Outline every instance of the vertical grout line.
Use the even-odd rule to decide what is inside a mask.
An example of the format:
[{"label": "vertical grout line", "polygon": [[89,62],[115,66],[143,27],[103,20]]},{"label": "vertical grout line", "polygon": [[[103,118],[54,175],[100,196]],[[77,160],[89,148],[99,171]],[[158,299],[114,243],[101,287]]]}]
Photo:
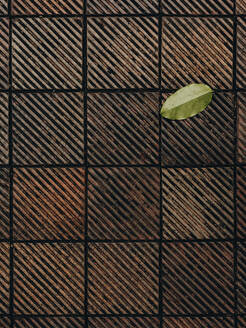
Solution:
[{"label": "vertical grout line", "polygon": [[237,91],[236,87],[237,59],[237,25],[236,4],[236,0],[234,0],[233,3],[233,83],[234,105],[234,157],[233,180],[233,189],[234,211],[234,240],[233,251],[234,265],[233,269],[234,277],[234,322],[235,328],[239,327],[238,326],[237,313]]},{"label": "vertical grout line", "polygon": [[9,265],[10,263],[9,273],[10,271],[9,284],[9,305],[10,323],[10,327],[13,328],[14,326],[14,318],[13,299],[14,295],[13,276],[14,256],[13,233],[13,144],[12,121],[12,19],[11,14],[12,10],[12,1],[8,0],[8,6],[9,28],[9,128],[8,132],[9,134],[9,168],[10,186],[9,193],[10,191],[9,198],[9,225],[10,223],[9,230],[10,238],[9,242],[10,246],[10,252],[9,254],[10,258]]},{"label": "vertical grout line", "polygon": [[162,146],[161,148],[162,142],[162,118],[160,114],[160,110],[162,102],[162,94],[161,90],[162,90],[161,86],[162,82],[162,66],[161,68],[162,59],[161,54],[162,56],[162,14],[161,16],[162,8],[162,0],[159,0],[159,19],[158,17],[159,22],[158,39],[159,52],[158,53],[159,59],[158,65],[159,65],[158,69],[159,103],[159,151],[160,185],[160,229],[159,256],[159,308],[160,328],[164,327],[163,326],[163,314],[162,283],[162,242],[163,228],[162,205],[162,152],[161,154]]},{"label": "vertical grout line", "polygon": [[85,223],[84,232],[84,241],[85,239],[84,248],[84,304],[85,324],[85,328],[88,328],[88,269],[88,160],[87,137],[87,17],[86,13],[87,9],[87,2],[88,1],[84,0],[83,17],[83,49],[82,47],[83,53],[83,83],[82,88],[84,91],[84,95],[83,99],[84,103],[84,151],[85,173],[85,212],[84,225]]}]

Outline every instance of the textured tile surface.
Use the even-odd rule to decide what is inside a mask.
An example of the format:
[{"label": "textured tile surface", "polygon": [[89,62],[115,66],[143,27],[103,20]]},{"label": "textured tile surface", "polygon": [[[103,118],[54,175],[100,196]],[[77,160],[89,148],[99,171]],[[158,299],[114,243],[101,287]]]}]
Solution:
[{"label": "textured tile surface", "polygon": [[246,18],[238,18],[237,29],[237,87],[240,88],[245,88],[246,86],[246,77],[245,79],[246,73]]},{"label": "textured tile surface", "polygon": [[89,328],[116,328],[114,327],[121,328],[159,328],[160,326],[159,319],[157,318],[144,318],[140,317],[128,318],[121,318],[117,317],[111,318],[105,318],[101,317],[103,318],[93,318],[89,319]]},{"label": "textured tile surface", "polygon": [[245,238],[246,236],[246,187],[245,189],[246,183],[246,168],[238,168],[237,171],[237,225],[238,237],[241,238]]},{"label": "textured tile surface", "polygon": [[10,319],[7,317],[4,317],[0,318],[0,327],[3,328],[9,328],[10,326]]},{"label": "textured tile surface", "polygon": [[163,276],[162,280],[163,288],[163,310],[165,314],[189,314],[225,313],[233,311],[234,302],[233,281],[233,245],[226,242],[224,243],[171,243],[163,244]]},{"label": "textured tile surface", "polygon": [[8,0],[0,0],[0,14],[3,15],[7,15],[8,13]]},{"label": "textured tile surface", "polygon": [[246,93],[238,93],[237,102],[238,113],[237,132],[238,136],[237,145],[237,161],[240,163],[246,163]]},{"label": "textured tile surface", "polygon": [[[218,93],[213,96],[213,102],[203,112],[192,118],[186,120],[176,121],[162,119],[162,164],[167,165],[198,165],[205,164],[209,165],[214,164],[232,164],[234,151],[234,117],[233,93]],[[167,94],[164,94],[164,99],[167,99]]]},{"label": "textured tile surface", "polygon": [[83,120],[84,113],[83,104],[83,97],[81,93],[54,93],[52,94],[22,94],[14,95],[13,100],[13,160],[15,164],[33,165],[34,164],[78,164],[82,163],[84,158],[84,152],[83,145],[84,141]]},{"label": "textured tile surface", "polygon": [[81,88],[82,84],[82,18],[34,18],[24,19],[20,19],[15,19],[13,23],[13,87],[19,89],[24,89],[77,88]]},{"label": "textured tile surface", "polygon": [[1,30],[0,37],[0,89],[7,89],[9,86],[9,19],[7,18],[0,18],[0,32]]},{"label": "textured tile surface", "polygon": [[205,83],[209,85],[213,88],[232,88],[232,61],[233,55],[232,51],[233,29],[233,20],[228,18],[176,18],[163,18],[163,26],[162,35],[163,39],[162,46],[162,86],[169,89],[182,87],[190,83]]},{"label": "textured tile surface", "polygon": [[88,160],[90,164],[146,164],[153,163],[158,164],[158,159],[159,117],[158,113],[159,103],[159,93],[153,93],[131,94],[128,93],[120,94],[105,94],[100,93],[96,94],[89,94],[88,99],[87,119],[88,125]]},{"label": "textured tile surface", "polygon": [[1,126],[0,133],[0,164],[8,164],[9,154],[9,144],[8,140],[9,136],[8,131],[9,125],[8,120],[9,116],[8,99],[9,101],[8,94],[6,93],[0,93],[0,128]]},{"label": "textured tile surface", "polygon": [[134,17],[130,18],[118,17],[107,17],[105,18],[88,18],[88,29],[87,33],[88,37],[88,87],[91,88],[149,88],[158,87],[158,17]]},{"label": "textured tile surface", "polygon": [[246,1],[244,0],[236,0],[236,13],[239,14],[245,14],[246,12]]},{"label": "textured tile surface", "polygon": [[9,170],[7,169],[0,169],[0,223],[1,221],[0,228],[0,239],[8,239],[9,237],[9,191],[10,187]]},{"label": "textured tile surface", "polygon": [[9,252],[10,252],[9,248],[9,244],[4,242],[5,243],[1,242],[0,245],[0,291],[1,295],[0,300],[0,314],[8,314],[9,310],[9,276],[10,272],[9,267]]},{"label": "textured tile surface", "polygon": [[53,244],[17,244],[15,247],[14,259],[15,263],[14,270],[15,292],[14,305],[14,310],[16,314],[63,314],[83,312],[84,302],[84,286],[83,272],[84,262],[83,258],[84,254],[84,247],[80,244],[69,244],[55,243]]},{"label": "textured tile surface", "polygon": [[83,328],[85,327],[84,323],[84,319],[79,317],[53,317],[55,318],[47,317],[42,317],[38,318],[26,318],[16,319],[15,322],[14,328],[52,328],[50,327],[57,328]]},{"label": "textured tile surface", "polygon": [[90,14],[109,14],[113,13],[118,14],[130,14],[139,13],[137,14],[146,13],[158,13],[158,0],[142,0],[144,1],[132,0],[119,1],[117,0],[100,0],[102,1],[94,0],[88,0],[87,3],[87,13]]},{"label": "textured tile surface", "polygon": [[244,328],[246,325],[246,316],[238,316],[238,328]]},{"label": "textured tile surface", "polygon": [[162,180],[163,186],[163,235],[164,239],[187,239],[192,238],[196,239],[225,238],[233,238],[234,228],[234,220],[233,213],[234,209],[233,198],[233,168],[215,168],[207,169],[163,169],[163,176]]},{"label": "textured tile surface", "polygon": [[207,318],[203,317],[205,318],[167,318],[163,320],[163,328],[234,328],[234,319],[230,317],[222,318]]},{"label": "textured tile surface", "polygon": [[90,314],[96,313],[101,314],[105,313],[126,314],[158,313],[158,265],[159,247],[158,243],[118,243],[116,244],[97,243],[89,245],[88,274],[88,310]]},{"label": "textured tile surface", "polygon": [[237,294],[238,298],[238,312],[241,313],[245,313],[246,311],[246,243],[238,243],[238,256],[237,263],[238,277],[237,275],[238,280],[237,287],[238,285],[238,290]]},{"label": "textured tile surface", "polygon": [[14,172],[14,211],[13,215],[14,227],[14,237],[17,239],[74,239],[83,238],[84,226],[84,170],[79,168],[66,168],[46,169],[42,168],[40,169],[16,169]]},{"label": "textured tile surface", "polygon": [[88,196],[88,234],[90,238],[95,239],[157,239],[159,236],[159,230],[160,208],[159,203],[160,181],[160,174],[158,168],[104,168],[102,169],[93,169],[89,170]]}]

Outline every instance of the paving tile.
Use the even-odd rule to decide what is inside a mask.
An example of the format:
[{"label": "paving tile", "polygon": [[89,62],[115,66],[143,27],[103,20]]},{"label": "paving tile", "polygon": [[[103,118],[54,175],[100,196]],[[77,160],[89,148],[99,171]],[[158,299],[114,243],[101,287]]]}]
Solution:
[{"label": "paving tile", "polygon": [[237,26],[237,76],[236,74],[237,80],[237,87],[240,88],[245,88],[246,86],[246,81],[245,77],[246,71],[246,24],[246,18],[242,18],[238,17]]},{"label": "paving tile", "polygon": [[135,314],[139,313],[158,314],[158,270],[159,247],[158,243],[94,243],[89,245],[88,256],[88,310],[90,314],[98,313],[99,314],[121,314]]},{"label": "paving tile", "polygon": [[140,317],[129,318],[115,317],[111,318],[107,317],[101,317],[99,318],[90,318],[89,321],[89,328],[116,328],[114,327],[121,328],[159,328],[160,324],[159,319],[154,317],[150,318]]},{"label": "paving tile", "polygon": [[8,131],[9,127],[8,123],[9,117],[8,98],[8,94],[6,93],[0,93],[0,121],[1,125],[0,136],[0,164],[8,164],[9,160],[9,145],[8,141],[9,135]]},{"label": "paving tile", "polygon": [[0,228],[0,239],[8,239],[9,237],[9,191],[10,187],[9,170],[7,169],[0,169],[0,223],[1,221]]},{"label": "paving tile", "polygon": [[8,0],[0,0],[0,14],[3,15],[8,15]]},{"label": "paving tile", "polygon": [[64,93],[38,94],[17,94],[13,96],[13,158],[14,164],[30,165],[41,164],[79,164],[83,163],[84,157],[84,135],[83,126],[84,122],[83,115],[84,110],[83,105],[83,95],[80,93]]},{"label": "paving tile", "polygon": [[[233,164],[234,150],[234,116],[233,93],[215,93],[211,104],[201,113],[193,117],[186,120],[175,121],[164,119],[162,121],[162,164],[171,166],[178,165],[186,166],[191,165],[218,165]],[[164,94],[163,102],[169,94]]]},{"label": "paving tile", "polygon": [[109,88],[151,88],[158,87],[158,17],[133,17],[129,18],[121,17],[101,17],[99,18],[88,18],[87,40],[88,44],[88,87],[92,89]]},{"label": "paving tile", "polygon": [[178,17],[167,18],[163,17],[163,28],[162,32],[163,37],[162,48],[162,87],[169,89],[174,89],[182,87],[190,83],[205,83],[216,89],[228,89],[232,88],[232,71],[233,53],[232,49],[233,41],[233,19],[227,18],[202,18],[194,17],[190,18]]},{"label": "paving tile", "polygon": [[159,142],[159,93],[136,93],[112,94],[94,93],[88,95],[87,109],[88,135],[88,164],[158,164]]},{"label": "paving tile", "polygon": [[57,14],[83,14],[83,6],[84,0],[75,0],[71,1],[61,0],[34,0],[36,1],[28,0],[12,0],[12,15],[28,15]]},{"label": "paving tile", "polygon": [[246,14],[246,0],[236,0],[236,13],[239,14]]},{"label": "paving tile", "polygon": [[163,176],[162,180],[163,188],[163,238],[168,240],[173,239],[212,239],[233,238],[234,230],[234,214],[233,191],[233,168],[207,168],[199,169],[163,169]]},{"label": "paving tile", "polygon": [[246,136],[246,93],[238,93],[237,102],[238,115],[237,130],[237,138],[238,136],[237,145],[237,161],[240,163],[246,163],[246,140],[245,142]]},{"label": "paving tile", "polygon": [[13,87],[19,89],[49,89],[56,88],[58,89],[81,88],[82,84],[82,18],[72,17],[68,18],[22,18],[14,19],[13,24]]},{"label": "paving tile", "polygon": [[[0,314],[8,314],[9,312],[9,277],[10,273],[9,266],[9,255],[10,251],[9,248],[9,244],[1,241],[0,246],[0,295],[1,293],[0,302]],[[6,319],[3,319],[3,323],[5,324]],[[0,323],[1,325],[1,320]]]},{"label": "paving tile", "polygon": [[14,312],[17,314],[55,314],[82,313],[84,309],[84,279],[83,275],[84,271],[84,248],[82,244],[54,243],[52,244],[16,244],[14,254],[14,279],[15,285]]},{"label": "paving tile", "polygon": [[223,317],[209,318],[204,317],[202,318],[165,318],[163,321],[163,328],[234,328],[234,319],[230,317],[221,318]]},{"label": "paving tile", "polygon": [[54,318],[48,317],[37,317],[35,318],[19,318],[15,320],[15,323],[14,328],[48,328],[52,327],[57,328],[84,328],[85,326],[84,319],[80,317],[52,317]]},{"label": "paving tile", "polygon": [[237,253],[238,257],[237,258],[237,288],[238,286],[237,292],[238,308],[237,306],[238,313],[245,313],[246,311],[246,260],[246,243],[238,243],[238,249]]},{"label": "paving tile", "polygon": [[13,194],[14,192],[13,226],[14,238],[23,240],[38,239],[74,239],[83,238],[84,228],[84,211],[85,177],[84,169],[80,168],[23,168],[14,170]]},{"label": "paving tile", "polygon": [[0,29],[1,33],[0,42],[0,89],[8,89],[9,85],[9,19],[7,18],[0,18]]},{"label": "paving tile", "polygon": [[237,168],[237,229],[238,237],[241,238],[245,238],[246,236],[246,191],[245,187],[246,183],[246,168]]},{"label": "paving tile", "polygon": [[158,0],[146,0],[142,1],[132,0],[119,1],[115,0],[101,0],[100,2],[96,0],[88,0],[87,3],[87,13],[90,14],[130,14],[153,13],[158,13]]},{"label": "paving tile", "polygon": [[165,314],[192,314],[233,313],[234,303],[233,272],[233,244],[228,242],[220,243],[186,243],[171,243],[163,244],[163,277],[162,281],[163,287],[163,310]]},{"label": "paving tile", "polygon": [[159,234],[160,210],[159,206],[160,180],[159,168],[96,168],[89,170],[88,187],[88,237],[94,239],[159,239]]}]

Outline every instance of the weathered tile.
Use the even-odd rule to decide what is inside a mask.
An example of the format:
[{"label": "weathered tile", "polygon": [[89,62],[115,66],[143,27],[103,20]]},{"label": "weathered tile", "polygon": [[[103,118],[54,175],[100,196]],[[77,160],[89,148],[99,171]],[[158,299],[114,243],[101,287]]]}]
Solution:
[{"label": "weathered tile", "polygon": [[7,169],[0,169],[0,223],[0,239],[8,239],[9,237],[9,232],[10,228],[9,221],[9,208],[10,206],[9,201],[10,201],[9,197],[10,197],[9,193],[10,187],[10,183],[9,170]]},{"label": "weathered tile", "polygon": [[19,318],[15,320],[14,328],[48,328],[52,327],[57,328],[84,328],[85,326],[85,322],[84,318],[80,317],[41,317],[29,318],[23,317],[25,318]]},{"label": "weathered tile", "polygon": [[[9,291],[10,285],[9,286],[10,276],[9,262],[10,264],[9,255],[10,251],[9,248],[9,244],[1,241],[0,246],[0,295],[1,293],[0,302],[0,314],[8,314],[9,312]],[[3,322],[7,321],[4,318]],[[0,323],[1,325],[1,320]]]},{"label": "weathered tile", "polygon": [[144,317],[124,318],[120,317],[111,317],[113,318],[105,317],[95,318],[97,317],[93,318],[89,318],[89,328],[116,328],[114,327],[121,328],[159,328],[160,326],[159,318],[153,317],[148,318]]},{"label": "weathered tile", "polygon": [[246,187],[245,189],[246,183],[246,168],[237,168],[237,219],[237,229],[238,237],[241,238],[245,238],[246,236]]},{"label": "weathered tile", "polygon": [[236,0],[236,13],[239,14],[246,14],[246,0]]},{"label": "weathered tile", "polygon": [[0,37],[0,89],[8,89],[9,85],[9,19],[7,18],[0,18],[0,32],[1,30]]},{"label": "weathered tile", "polygon": [[163,328],[234,328],[234,318],[230,317],[224,317],[209,318],[211,317],[205,318],[207,317],[199,318],[192,318],[186,317],[188,318],[165,318],[163,321]]},{"label": "weathered tile", "polygon": [[237,102],[238,115],[237,130],[237,138],[238,136],[237,143],[237,161],[240,163],[246,163],[246,93],[238,93]]},{"label": "weathered tile", "polygon": [[238,305],[237,309],[239,313],[245,313],[246,309],[246,243],[238,243],[237,260],[237,285],[238,289],[237,290],[237,295]]},{"label": "weathered tile", "polygon": [[9,160],[9,139],[8,141],[9,135],[9,123],[8,125],[9,117],[8,94],[7,93],[0,93],[0,121],[1,125],[0,138],[0,164],[8,164]]},{"label": "weathered tile", "polygon": [[245,88],[246,86],[246,80],[245,76],[246,72],[246,17],[242,18],[238,17],[237,24],[237,67],[236,65],[237,71],[237,75],[236,73],[237,81],[237,87],[240,88]]},{"label": "weathered tile", "polygon": [[158,0],[146,0],[148,1],[128,0],[121,1],[113,0],[103,0],[99,1],[95,0],[88,0],[87,3],[87,13],[90,14],[112,14],[110,13],[119,14],[130,14],[153,13],[158,13]]}]

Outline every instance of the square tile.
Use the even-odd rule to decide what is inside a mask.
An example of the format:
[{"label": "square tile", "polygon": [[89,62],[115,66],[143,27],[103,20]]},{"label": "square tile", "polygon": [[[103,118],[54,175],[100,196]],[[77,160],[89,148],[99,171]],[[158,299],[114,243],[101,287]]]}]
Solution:
[{"label": "square tile", "polygon": [[245,18],[238,17],[237,26],[237,87],[240,88],[245,88],[246,86],[246,80],[245,76],[246,72],[246,18],[244,17]]},{"label": "square tile", "polygon": [[237,138],[238,136],[237,143],[237,161],[240,163],[246,163],[246,140],[245,142],[246,136],[246,93],[238,93],[237,102],[238,113],[237,132]]},{"label": "square tile", "polygon": [[28,244],[16,244],[14,254],[14,297],[14,314],[69,314],[82,313],[84,309],[84,246],[80,244],[56,243],[50,244]]},{"label": "square tile", "polygon": [[163,286],[163,309],[164,313],[169,315],[176,314],[201,314],[224,313],[232,313],[234,306],[233,266],[233,244],[228,242],[220,243],[190,243],[163,243],[163,276],[162,280]]},{"label": "square tile", "polygon": [[208,15],[229,14],[233,14],[233,0],[222,0],[224,1],[208,0],[193,1],[185,0],[161,0],[162,6],[162,12],[165,14],[178,14],[176,15],[185,14],[197,15],[202,14]]},{"label": "square tile", "polygon": [[234,320],[232,317],[228,317],[222,318],[223,317],[209,318],[204,317],[202,318],[192,318],[186,317],[188,318],[165,318],[163,321],[163,328],[234,328]]},{"label": "square tile", "polygon": [[7,18],[0,18],[0,29],[1,33],[0,42],[0,89],[8,89],[9,87],[9,19]]},{"label": "square tile", "polygon": [[0,317],[0,327],[3,328],[7,328],[11,327],[10,318],[6,317],[2,317],[1,319]]},{"label": "square tile", "polygon": [[13,160],[15,164],[29,165],[40,164],[79,164],[83,163],[84,157],[84,133],[83,128],[84,120],[83,95],[80,93],[65,93],[31,94],[15,94],[13,97]]},{"label": "square tile", "polygon": [[0,239],[8,239],[9,237],[9,228],[10,230],[9,223],[9,193],[10,185],[9,170],[7,169],[0,169],[0,223],[1,221],[0,228]]},{"label": "square tile", "polygon": [[94,93],[88,95],[87,111],[88,133],[88,160],[90,164],[158,164],[159,142],[159,93],[147,93],[131,94],[127,93],[121,94],[110,94]]},{"label": "square tile", "polygon": [[120,317],[111,317],[113,318],[105,317],[102,317],[98,318],[89,318],[89,328],[115,328],[113,327],[122,328],[158,328],[160,327],[160,323],[158,318],[154,317],[149,318],[145,317],[124,318]]},{"label": "square tile", "polygon": [[12,0],[12,15],[27,15],[58,14],[83,14],[83,0],[75,0],[71,1],[61,0],[35,0],[35,2],[31,0]]},{"label": "square tile", "polygon": [[236,0],[236,13],[239,14],[246,14],[246,0]]},{"label": "square tile", "polygon": [[78,317],[38,317],[34,318],[19,318],[15,320],[14,328],[51,328],[49,327],[58,328],[84,328],[85,326],[85,322],[84,318]]},{"label": "square tile", "polygon": [[84,220],[85,210],[84,206],[85,182],[85,176],[84,169],[80,168],[23,168],[14,170],[13,195],[13,207],[13,226],[14,238],[23,240],[38,239],[76,239],[83,238],[84,230]]},{"label": "square tile", "polygon": [[233,191],[233,168],[208,168],[196,169],[163,169],[163,176],[162,180],[163,188],[163,238],[168,240],[173,239],[212,239],[233,238],[234,230],[234,214]]},{"label": "square tile", "polygon": [[[199,165],[204,164],[208,165],[217,164],[233,164],[234,152],[234,115],[235,111],[233,101],[233,93],[215,93],[211,104],[204,111],[193,117],[186,120],[175,121],[166,119],[162,119],[162,164],[171,166],[178,165]],[[163,98],[166,99],[167,95],[166,93]]]},{"label": "square tile", "polygon": [[26,89],[81,88],[82,84],[82,18],[74,17],[65,18],[19,18],[13,20],[13,87],[19,89]]},{"label": "square tile", "polygon": [[8,314],[9,312],[9,287],[10,289],[9,282],[9,277],[10,273],[9,266],[9,261],[10,263],[9,256],[10,251],[9,248],[9,244],[1,241],[0,246],[0,295],[1,293],[0,302],[0,314]]},{"label": "square tile", "polygon": [[88,87],[92,89],[99,88],[158,88],[158,17],[132,17],[128,18],[122,17],[99,17],[97,18],[88,18],[88,28],[87,32],[88,38]]},{"label": "square tile", "polygon": [[158,243],[95,243],[89,244],[88,257],[88,310],[89,314],[144,314],[158,314],[158,296],[159,290],[158,286],[159,268],[159,247]]},{"label": "square tile", "polygon": [[246,181],[246,168],[237,168],[237,233],[239,238],[246,238],[246,187],[245,189]]},{"label": "square tile", "polygon": [[158,13],[158,0],[146,0],[142,1],[130,0],[119,1],[115,0],[100,0],[102,1],[94,0],[88,0],[87,3],[87,14],[133,14],[154,13]]},{"label": "square tile", "polygon": [[8,98],[8,94],[6,93],[0,93],[0,128],[1,126],[0,133],[0,164],[5,164],[5,165],[9,163],[9,139],[8,141],[9,135],[9,130],[8,132],[9,126],[8,122],[9,120],[9,111]]},{"label": "square tile", "polygon": [[89,170],[88,185],[88,236],[92,239],[159,239],[160,210],[159,206],[160,192],[160,177],[159,168],[96,168]]},{"label": "square tile", "polygon": [[238,306],[237,308],[239,313],[245,313],[246,311],[246,244],[245,242],[243,243],[238,243],[237,262],[237,280],[238,278],[237,285],[238,288],[237,291]]},{"label": "square tile", "polygon": [[3,15],[8,15],[8,0],[0,0],[0,14]]},{"label": "square tile", "polygon": [[232,88],[233,48],[232,50],[233,40],[233,19],[229,18],[205,18],[193,17],[191,18],[177,17],[171,18],[163,18],[163,28],[162,33],[163,37],[162,48],[162,86],[168,89],[179,88],[191,83],[205,83],[209,85],[213,88],[221,89]]}]

